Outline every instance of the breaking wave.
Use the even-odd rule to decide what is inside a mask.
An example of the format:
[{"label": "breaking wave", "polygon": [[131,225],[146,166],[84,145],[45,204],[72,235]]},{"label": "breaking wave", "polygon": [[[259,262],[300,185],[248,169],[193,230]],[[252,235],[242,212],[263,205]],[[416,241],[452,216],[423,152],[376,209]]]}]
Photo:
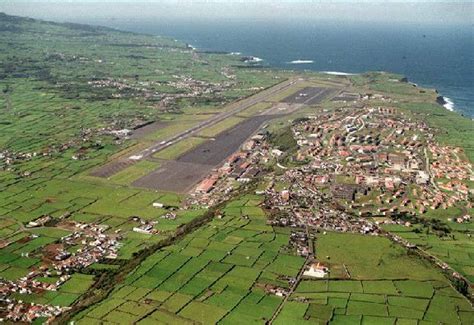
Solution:
[{"label": "breaking wave", "polygon": [[446,97],[443,96],[443,97],[445,104],[443,105],[446,109],[450,111],[454,111],[454,103],[450,98]]},{"label": "breaking wave", "polygon": [[323,71],[321,72],[327,74],[331,75],[335,75],[346,76],[355,75],[357,74],[351,73],[342,72],[336,71]]},{"label": "breaking wave", "polygon": [[314,63],[314,61],[312,60],[294,60],[287,63],[292,64],[307,64]]}]

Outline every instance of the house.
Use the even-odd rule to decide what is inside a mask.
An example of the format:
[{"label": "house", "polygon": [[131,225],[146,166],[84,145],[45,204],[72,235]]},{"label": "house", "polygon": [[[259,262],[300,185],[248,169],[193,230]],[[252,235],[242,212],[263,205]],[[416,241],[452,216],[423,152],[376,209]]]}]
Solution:
[{"label": "house", "polygon": [[154,202],[152,205],[153,207],[158,208],[163,208],[164,206],[164,204],[158,202]]},{"label": "house", "polygon": [[277,149],[273,149],[271,152],[273,156],[280,157],[282,155],[283,155],[284,152],[280,150]]},{"label": "house", "polygon": [[246,151],[250,151],[255,148],[256,142],[254,140],[250,140],[246,142],[245,142],[242,147],[242,150]]},{"label": "house", "polygon": [[394,169],[400,170],[404,168],[405,166],[406,161],[406,157],[403,155],[398,154],[394,154],[390,153],[388,156],[390,162]]},{"label": "house", "polygon": [[424,185],[428,183],[429,183],[430,178],[428,173],[425,171],[419,171],[416,176],[416,183],[419,185]]},{"label": "house", "polygon": [[37,227],[42,226],[51,220],[51,217],[49,216],[43,216],[33,221],[30,221],[27,225],[26,227],[30,228],[31,227]]},{"label": "house", "polygon": [[144,234],[148,234],[152,233],[153,229],[153,226],[150,224],[146,224],[138,227],[134,227],[133,230],[135,232]]},{"label": "house", "polygon": [[309,268],[309,269],[304,271],[303,275],[306,276],[317,278],[325,278],[329,271],[329,268],[325,266],[324,267],[321,263],[317,262],[318,263],[312,263]]},{"label": "house", "polygon": [[350,184],[337,184],[333,186],[332,185],[331,190],[332,196],[337,199],[343,199],[348,201],[352,201],[355,199],[355,195],[358,187]]},{"label": "house", "polygon": [[212,175],[212,176],[208,178],[203,180],[198,186],[196,189],[196,192],[203,193],[208,193],[213,187],[217,181],[218,177],[217,175]]}]

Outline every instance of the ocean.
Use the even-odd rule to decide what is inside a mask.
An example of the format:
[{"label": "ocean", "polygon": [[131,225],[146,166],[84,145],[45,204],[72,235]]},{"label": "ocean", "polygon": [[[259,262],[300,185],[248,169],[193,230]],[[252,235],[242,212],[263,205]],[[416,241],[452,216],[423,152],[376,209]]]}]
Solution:
[{"label": "ocean", "polygon": [[371,71],[388,71],[403,74],[412,82],[424,87],[435,88],[445,97],[447,109],[454,110],[470,118],[474,118],[474,85],[473,81],[474,65],[474,42],[472,25],[418,25],[402,24],[398,25],[379,23],[349,23],[304,21],[298,20],[294,22],[238,21],[203,21],[161,20],[110,20],[94,21],[94,23],[129,31],[168,36],[186,42],[199,49],[242,53],[260,58],[262,64],[277,68],[356,73]]}]

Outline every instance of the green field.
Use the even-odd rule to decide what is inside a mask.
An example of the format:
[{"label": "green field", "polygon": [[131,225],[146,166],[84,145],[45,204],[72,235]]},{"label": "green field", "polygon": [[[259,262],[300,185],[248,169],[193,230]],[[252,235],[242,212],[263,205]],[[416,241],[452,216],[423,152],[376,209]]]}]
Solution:
[{"label": "green field", "polygon": [[[117,287],[109,297],[97,306],[91,308],[77,316],[78,323],[109,320],[114,316],[116,310],[123,310],[123,305],[136,304],[147,304],[147,317],[139,320],[145,323],[160,320],[165,315],[169,322],[176,322],[233,323],[239,320],[256,323],[269,319],[281,301],[280,297],[265,294],[261,287],[267,283],[288,288],[288,282],[281,279],[281,276],[295,276],[303,264],[304,258],[279,252],[289,242],[288,232],[267,226],[265,216],[257,206],[261,199],[257,196],[245,196],[236,201],[231,202],[223,211],[223,219],[215,219],[205,226],[187,236],[177,244],[157,252],[148,258],[126,278],[123,284]],[[242,213],[249,215],[248,219],[241,218]]]},{"label": "green field", "polygon": [[[267,284],[288,288],[288,283],[282,280],[281,276],[296,276],[303,264],[303,258],[281,252],[289,239],[287,230],[265,226],[265,215],[255,206],[260,200],[255,196],[245,196],[238,200],[229,203],[223,211],[223,218],[214,220],[188,236],[178,243],[153,254],[128,276],[122,285],[118,286],[106,300],[79,314],[76,318],[78,323],[109,321],[132,306],[127,316],[144,324],[165,320],[169,323],[262,323],[273,315],[282,301],[280,297],[266,293],[262,288]],[[467,300],[452,288],[448,280],[430,265],[417,257],[409,255],[406,250],[384,238],[349,234],[330,233],[316,237],[317,258],[328,261],[331,271],[343,263],[351,276],[331,274],[329,279],[321,280],[303,279],[276,318],[275,324],[312,323],[343,323],[408,324],[421,321],[427,324],[439,322],[447,323],[468,324],[474,315],[471,307]],[[245,212],[250,218],[245,220],[240,216]]]},{"label": "green field", "polygon": [[250,107],[237,114],[237,116],[242,117],[250,117],[258,114],[262,114],[264,112],[272,106],[272,103],[268,102],[261,102]]},{"label": "green field", "polygon": [[190,137],[176,143],[153,155],[153,157],[161,159],[170,160],[176,159],[181,155],[206,141],[206,139],[194,137]]},{"label": "green field", "polygon": [[[194,55],[184,44],[167,38],[126,33],[105,28],[71,24],[50,23],[0,14],[1,35],[0,72],[0,151],[18,155],[27,154],[28,158],[15,159],[7,165],[5,158],[0,160],[0,236],[10,245],[0,250],[0,275],[6,279],[14,280],[28,273],[28,269],[36,265],[41,255],[41,247],[59,239],[63,234],[52,226],[39,231],[33,230],[22,231],[19,226],[47,214],[57,219],[66,214],[74,221],[102,223],[110,226],[109,232],[122,231],[124,238],[119,257],[129,259],[136,252],[159,241],[183,224],[199,216],[202,210],[180,211],[174,221],[158,219],[167,211],[151,207],[157,201],[175,208],[182,204],[179,195],[127,188],[132,182],[159,167],[159,163],[148,161],[139,162],[114,175],[109,180],[86,176],[89,171],[100,166],[113,157],[117,157],[172,136],[221,111],[225,104],[256,92],[257,87],[267,87],[277,83],[274,72],[251,69],[239,69],[240,61],[234,56],[207,54]],[[181,72],[186,71],[186,76],[205,84],[218,84],[229,80],[221,74],[222,68],[235,65],[229,72],[235,76],[234,81],[218,93],[207,96],[182,96],[164,107],[159,103],[164,97],[191,92],[191,88],[179,88],[176,83],[181,81]],[[138,139],[123,141],[109,134],[108,130],[132,129],[136,126],[151,121],[165,121],[164,126]],[[127,219],[135,215],[147,220],[156,219],[161,220],[156,227],[163,235],[152,237],[131,232],[136,224]],[[198,138],[191,138],[160,154],[160,158],[171,159],[205,140]],[[26,243],[20,242],[33,233],[39,237]],[[18,258],[22,253],[34,256],[30,258]],[[121,87],[114,86],[114,82],[121,83]]]},{"label": "green field", "polygon": [[198,134],[199,136],[206,137],[213,137],[226,130],[229,129],[234,126],[243,121],[244,119],[237,117],[229,117],[223,121],[216,124],[210,127],[206,128]]},{"label": "green field", "polygon": [[130,185],[131,183],[139,178],[144,176],[148,174],[159,167],[160,165],[159,163],[145,160],[143,160],[123,170],[112,176],[109,180],[117,184],[126,185]]},{"label": "green field", "polygon": [[471,281],[474,281],[474,260],[472,252],[474,249],[474,244],[468,233],[473,229],[472,224],[466,224],[453,226],[453,228],[448,236],[440,236],[433,232],[430,233],[429,227],[415,227],[411,229],[391,229],[391,227],[384,227],[388,230],[411,242],[430,254],[434,255],[447,263],[452,267]]},{"label": "green field", "polygon": [[[299,323],[330,322],[330,324],[414,324],[423,323],[469,324],[474,317],[474,313],[470,304],[464,297],[454,290],[449,282],[440,272],[435,270],[427,263],[415,256],[410,256],[406,250],[384,238],[340,233],[328,233],[317,237],[315,245],[318,259],[329,263],[331,269],[343,264],[347,269],[349,274],[335,275],[331,272],[328,280],[304,279],[298,286],[290,301],[295,300],[291,304],[286,305],[277,319],[276,323]],[[295,302],[299,299],[305,299],[305,303]]]}]

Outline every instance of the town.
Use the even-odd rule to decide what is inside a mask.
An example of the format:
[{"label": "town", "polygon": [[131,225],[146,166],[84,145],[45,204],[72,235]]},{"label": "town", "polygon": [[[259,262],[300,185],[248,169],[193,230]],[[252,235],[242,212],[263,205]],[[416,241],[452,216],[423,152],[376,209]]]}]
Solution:
[{"label": "town", "polygon": [[[298,147],[296,153],[286,159],[302,166],[287,168],[276,162],[283,152],[269,145],[264,129],[244,143],[240,151],[230,157],[223,166],[217,169],[197,186],[191,200],[193,204],[213,205],[222,200],[240,183],[261,177],[272,180],[264,191],[268,201],[267,206],[275,210],[287,210],[280,219],[271,221],[279,224],[296,226],[309,225],[343,231],[354,231],[353,225],[338,224],[350,219],[358,224],[360,233],[372,231],[372,225],[365,225],[362,218],[403,214],[425,214],[428,210],[446,209],[468,201],[470,191],[466,181],[474,181],[474,176],[471,165],[459,157],[460,149],[440,146],[433,139],[433,135],[425,124],[407,119],[393,108],[364,108],[352,108],[340,109],[317,116],[311,116],[295,123],[291,128]],[[270,161],[274,162],[278,173],[266,171]],[[317,222],[318,218],[333,219],[334,224],[321,220]],[[467,221],[471,218],[467,215],[457,222]],[[285,188],[278,190],[280,184],[287,184]]]},{"label": "town", "polygon": [[[10,281],[0,280],[0,305],[3,311],[4,317],[3,321],[9,320],[16,322],[30,322],[39,317],[52,318],[64,312],[68,307],[44,305],[13,300],[8,297],[16,293],[24,295],[33,294],[42,294],[48,292],[55,292],[77,272],[97,262],[107,259],[115,259],[120,248],[120,235],[111,236],[105,233],[108,227],[104,225],[84,224],[68,221],[64,221],[56,225],[57,228],[71,231],[70,235],[63,237],[57,242],[43,247],[40,254],[43,262],[39,267],[33,269],[25,276],[16,281]],[[28,223],[28,227],[40,227],[51,220],[48,216]],[[25,238],[25,242],[36,237]],[[9,243],[4,243],[2,247],[7,247]]]}]

